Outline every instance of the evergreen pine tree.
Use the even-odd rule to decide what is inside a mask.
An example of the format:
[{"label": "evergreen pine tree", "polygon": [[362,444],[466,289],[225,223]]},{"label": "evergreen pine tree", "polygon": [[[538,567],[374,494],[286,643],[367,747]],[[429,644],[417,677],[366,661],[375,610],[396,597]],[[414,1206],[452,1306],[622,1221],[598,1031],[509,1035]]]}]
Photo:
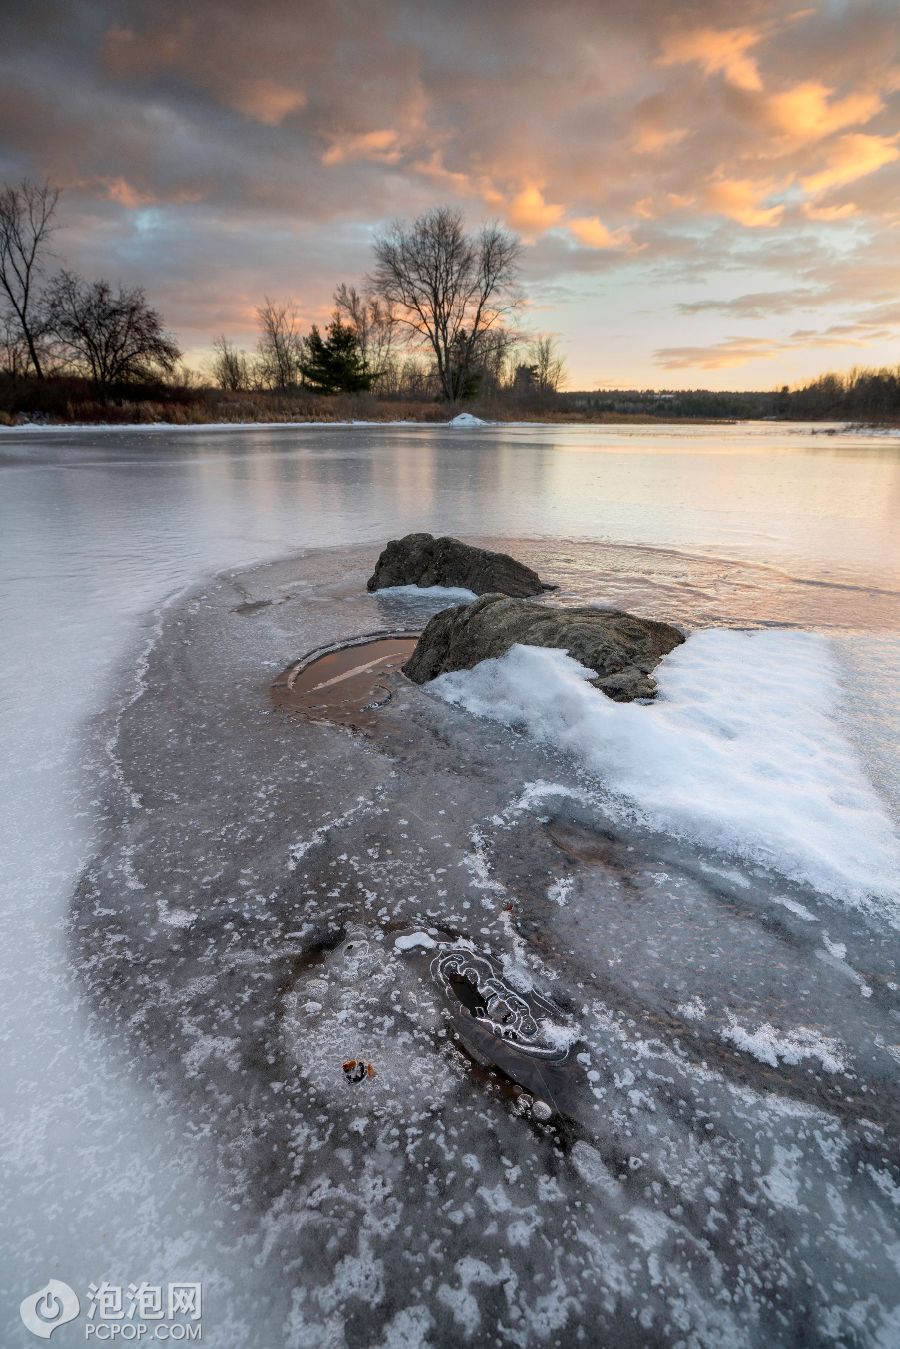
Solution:
[{"label": "evergreen pine tree", "polygon": [[329,324],[324,338],[314,324],[306,343],[305,354],[300,366],[304,382],[316,391],[328,393],[368,391],[371,387],[373,376],[368,370],[361,353],[357,337],[352,328],[336,318]]}]

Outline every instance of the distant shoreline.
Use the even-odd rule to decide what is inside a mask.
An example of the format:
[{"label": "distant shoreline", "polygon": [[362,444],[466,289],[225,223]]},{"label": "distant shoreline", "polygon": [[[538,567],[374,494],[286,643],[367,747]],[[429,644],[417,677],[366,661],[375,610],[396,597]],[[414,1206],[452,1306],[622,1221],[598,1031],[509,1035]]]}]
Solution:
[{"label": "distant shoreline", "polygon": [[655,417],[648,415],[604,414],[589,416],[498,418],[477,418],[465,426],[454,426],[453,418],[438,420],[431,418],[309,418],[303,419],[179,422],[159,420],[141,422],[36,420],[0,422],[0,433],[85,431],[90,432],[200,432],[214,430],[268,430],[318,428],[430,427],[468,431],[506,427],[595,425],[612,426],[646,425],[667,426],[733,426],[752,425],[813,426],[812,435],[856,434],[874,436],[900,436],[900,422],[854,423],[829,420],[818,423],[785,418],[719,418]]},{"label": "distant shoreline", "polygon": [[[116,421],[66,421],[57,419],[45,421],[25,420],[0,424],[0,430],[33,430],[38,431],[76,429],[129,430],[161,429],[176,430],[241,429],[272,429],[281,427],[416,426],[446,427],[453,426],[454,418],[436,419],[432,417],[372,418],[311,417],[303,419],[231,420],[215,420],[188,422],[158,420],[142,422]],[[465,429],[496,426],[559,425],[631,425],[737,425],[759,419],[682,417],[676,418],[655,417],[642,414],[604,414],[591,416],[587,415],[539,416],[508,418],[478,418]]]}]

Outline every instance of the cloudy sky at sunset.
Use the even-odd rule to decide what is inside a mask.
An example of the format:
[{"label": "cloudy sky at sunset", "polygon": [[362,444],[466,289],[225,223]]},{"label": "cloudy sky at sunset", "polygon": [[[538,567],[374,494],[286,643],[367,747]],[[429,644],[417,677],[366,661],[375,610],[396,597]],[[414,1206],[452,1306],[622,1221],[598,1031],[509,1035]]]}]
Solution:
[{"label": "cloudy sky at sunset", "polygon": [[118,0],[37,0],[5,9],[0,54],[0,178],[48,177],[65,189],[56,252],[83,273],[143,284],[195,362],[218,331],[252,346],[255,308],[264,295],[295,298],[306,321],[324,318],[335,283],[364,275],[372,233],[391,219],[449,201],[462,207],[470,224],[497,217],[523,234],[527,325],[559,336],[569,360],[569,386],[764,387],[855,364],[900,362],[900,23],[896,0],[885,3],[667,3],[663,0],[424,0],[191,0]]}]

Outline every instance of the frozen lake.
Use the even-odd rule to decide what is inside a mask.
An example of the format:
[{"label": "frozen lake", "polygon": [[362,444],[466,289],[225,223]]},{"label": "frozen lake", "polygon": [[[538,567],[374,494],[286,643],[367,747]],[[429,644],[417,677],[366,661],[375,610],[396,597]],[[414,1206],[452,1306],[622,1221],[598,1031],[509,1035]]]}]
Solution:
[{"label": "frozen lake", "polygon": [[[0,984],[4,1004],[2,1107],[4,1344],[33,1342],[17,1318],[19,1300],[54,1276],[74,1285],[203,1280],[205,1342],[223,1346],[487,1341],[496,1270],[458,1262],[451,1282],[423,1295],[400,1307],[374,1229],[365,1253],[334,1248],[335,1281],[284,1234],[288,1181],[276,1176],[255,1220],[233,1220],[265,1170],[235,1159],[236,1122],[227,1165],[208,1153],[218,1114],[193,1100],[262,1089],[243,1068],[226,1084],[207,1065],[241,1052],[252,1024],[206,1025],[201,981],[222,970],[216,930],[204,951],[185,934],[205,860],[191,842],[152,824],[125,839],[126,792],[170,793],[182,825],[216,773],[215,719],[189,754],[201,652],[227,663],[234,598],[273,606],[232,629],[246,646],[233,672],[232,723],[277,669],[321,640],[385,623],[420,625],[432,608],[359,598],[360,579],[384,541],[414,529],[520,541],[516,550],[561,586],[562,601],[613,603],[693,628],[765,628],[760,680],[742,693],[763,718],[777,702],[794,779],[776,801],[789,853],[792,820],[817,843],[782,867],[782,888],[761,872],[759,833],[772,838],[776,815],[726,833],[738,867],[724,919],[686,861],[685,836],[712,847],[709,820],[668,809],[686,772],[696,799],[707,761],[667,759],[672,777],[651,801],[633,768],[643,737],[618,720],[594,756],[558,777],[581,814],[547,825],[575,870],[558,878],[559,942],[577,948],[576,913],[595,800],[585,783],[614,742],[618,776],[602,789],[651,812],[655,841],[631,881],[646,898],[671,874],[678,912],[698,919],[696,943],[666,935],[665,910],[632,917],[646,944],[623,928],[612,890],[597,899],[617,963],[633,961],[628,1015],[657,1017],[668,1048],[676,1026],[708,1019],[710,1040],[748,1057],[745,1110],[716,1100],[725,1149],[693,1160],[708,1175],[709,1232],[730,1219],[731,1187],[754,1189],[741,1149],[759,1129],[775,1139],[757,1188],[780,1200],[790,1238],[834,1222],[833,1270],[843,1254],[871,1272],[865,1292],[831,1293],[811,1343],[890,1343],[898,1286],[883,1253],[891,1227],[841,1150],[851,1145],[886,1197],[897,1140],[877,1141],[896,1116],[884,1102],[900,1035],[889,830],[898,823],[900,602],[900,440],[758,423],[731,427],[324,427],[263,429],[5,432],[0,437],[0,618],[5,644],[0,690],[4,819]],[[655,1309],[643,1296],[654,1245],[691,1205],[659,1159],[681,1147],[673,1114],[617,1069],[613,1080],[652,1118],[633,1155],[650,1173],[647,1195],[602,1200],[634,1220],[640,1269],[610,1245],[610,1327],[638,1322],[667,1344],[688,1329],[698,1343],[790,1343],[801,1298],[795,1267],[769,1288],[753,1285],[774,1226],[762,1218],[741,1293],[719,1245],[720,1268],[671,1288]],[[515,748],[508,782],[486,765],[478,806],[496,825],[465,873],[478,896],[519,893],[544,855],[501,811],[569,734],[539,719]],[[577,1263],[533,1280],[525,1235],[540,1221],[525,1203],[507,1228],[509,1301],[501,1343],[571,1343],[604,1301],[578,1303],[568,1281],[585,1278]],[[724,740],[741,739],[725,708],[696,710],[689,681],[727,678],[740,690],[742,652],[719,635],[663,687],[674,719],[653,731],[648,746],[708,740],[713,712]],[[115,964],[103,967],[118,993],[105,1009],[92,959],[127,947],[144,968],[165,968],[164,941],[178,956],[186,1002],[176,1015]],[[611,1185],[603,1132],[580,1098],[572,1107],[579,1184],[600,1194]],[[469,901],[452,891],[438,917],[401,868],[394,924],[458,931]],[[580,1030],[596,1060],[648,1056],[625,1025],[608,1026],[586,994]],[[716,942],[746,963],[746,988],[729,1004],[713,971],[684,984],[700,945]],[[222,810],[251,817],[267,791],[265,757],[245,763],[247,798],[206,796],[196,818],[213,835]],[[329,809],[358,771],[361,792],[372,764],[350,757],[340,770],[296,782],[297,802]],[[484,1214],[464,1217],[461,1248],[482,1262],[509,1200],[492,1176]],[[761,776],[738,779],[720,754],[718,783],[740,805],[775,775],[764,728],[747,746]],[[786,935],[790,976],[811,981],[808,1007],[773,977],[772,903],[808,938]],[[484,693],[470,684],[445,709],[424,701],[408,713],[420,729],[430,716],[464,746],[468,712]],[[272,994],[279,1037],[330,1037],[333,1023],[305,1027],[303,1007]],[[833,1176],[813,1195],[807,1137],[779,1135],[804,1110]],[[306,949],[281,910],[253,958]],[[490,950],[527,959],[487,903],[480,929]],[[74,887],[102,838],[103,862],[80,901],[75,938],[69,921]],[[366,867],[365,835],[352,824],[331,863]],[[748,884],[768,905],[760,930],[733,920]],[[104,913],[137,911],[149,895],[159,926],[104,926]],[[167,1034],[173,1055],[193,1064],[190,1093],[165,1073]],[[282,775],[300,754],[281,731],[268,748]],[[414,844],[390,814],[377,827],[402,856]],[[709,1061],[710,1095],[735,1089],[730,1066]],[[506,1114],[470,1127],[496,1129],[506,1150],[519,1146]],[[259,899],[268,861],[232,883]],[[791,809],[834,780],[815,820]],[[571,963],[555,970],[573,1006],[581,983]],[[331,1149],[355,1166],[363,1128]],[[650,847],[631,818],[615,847]],[[179,775],[203,761],[206,776],[185,793]],[[614,979],[603,992],[613,1014],[627,1005]],[[54,1335],[62,1346],[84,1338],[79,1322]],[[517,723],[521,680],[503,689]],[[438,835],[409,833],[423,859]],[[554,934],[543,931],[538,949],[552,965]],[[505,729],[478,721],[496,741],[502,762]],[[473,849],[449,830],[439,847]],[[762,1063],[777,1070],[770,1083],[753,1076]],[[839,835],[854,821],[852,857]],[[884,817],[870,837],[856,821]],[[319,991],[320,1016],[340,1014]],[[414,1091],[427,1094],[428,1056]],[[316,1286],[315,1305],[290,1291]],[[163,713],[140,719],[152,695]],[[295,564],[253,568],[304,553]],[[323,825],[309,815],[307,843]]]}]

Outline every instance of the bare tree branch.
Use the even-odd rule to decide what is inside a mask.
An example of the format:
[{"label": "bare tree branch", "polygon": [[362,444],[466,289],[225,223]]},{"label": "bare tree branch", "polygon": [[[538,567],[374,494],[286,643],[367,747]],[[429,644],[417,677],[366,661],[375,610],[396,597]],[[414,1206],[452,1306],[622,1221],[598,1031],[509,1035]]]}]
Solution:
[{"label": "bare tree branch", "polygon": [[559,350],[555,337],[550,336],[534,338],[528,349],[528,355],[536,389],[542,393],[556,393],[565,381],[566,359]]},{"label": "bare tree branch", "polygon": [[27,349],[30,362],[38,378],[43,378],[44,372],[39,347],[42,330],[41,314],[37,289],[48,247],[49,240],[54,230],[53,220],[60,192],[46,183],[39,185],[25,179],[18,186],[5,186],[0,193],[0,293],[4,296]]},{"label": "bare tree branch", "polygon": [[64,359],[76,369],[84,372],[100,384],[150,377],[159,372],[171,373],[182,356],[179,348],[163,327],[160,315],[148,305],[142,288],[120,288],[116,293],[104,279],[90,283],[70,272],[61,271],[51,284],[46,301],[46,328],[60,346]]},{"label": "bare tree branch", "polygon": [[212,346],[213,356],[211,364],[212,375],[221,390],[233,392],[247,389],[251,381],[251,374],[246,353],[230,343],[226,336],[222,335],[213,340]]},{"label": "bare tree branch", "polygon": [[335,316],[354,330],[363,360],[372,377],[372,387],[380,392],[396,381],[396,373],[393,349],[397,332],[398,322],[392,305],[377,295],[370,293],[363,295],[354,287],[341,283],[334,294]]},{"label": "bare tree branch", "polygon": [[520,240],[494,223],[473,236],[465,234],[461,212],[444,206],[421,216],[409,226],[397,222],[375,242],[375,267],[369,281],[375,293],[396,312],[396,320],[433,351],[443,396],[454,402],[463,395],[490,330],[499,326],[517,305],[516,286]]},{"label": "bare tree branch", "polygon": [[266,297],[263,305],[258,308],[257,317],[260,327],[259,352],[261,371],[264,381],[274,388],[283,390],[293,387],[298,382],[299,366],[304,354],[304,340],[298,329],[298,311],[292,299],[279,306]]}]

